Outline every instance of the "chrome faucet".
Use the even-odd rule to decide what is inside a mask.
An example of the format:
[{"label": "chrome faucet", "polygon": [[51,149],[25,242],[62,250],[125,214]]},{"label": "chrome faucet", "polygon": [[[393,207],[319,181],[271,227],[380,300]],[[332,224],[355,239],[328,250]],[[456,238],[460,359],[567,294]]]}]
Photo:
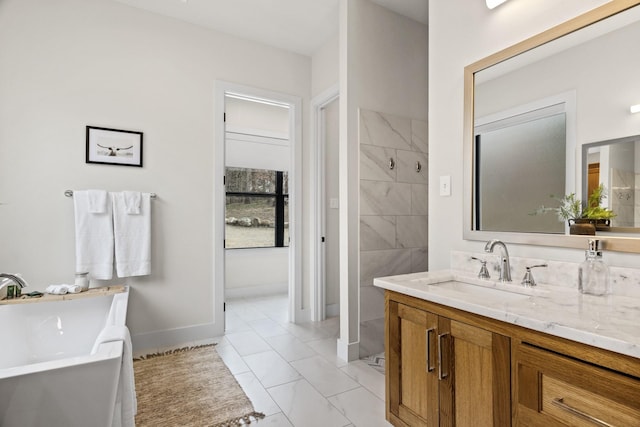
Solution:
[{"label": "chrome faucet", "polygon": [[508,251],[506,246],[501,240],[493,239],[487,243],[484,249],[486,253],[493,253],[494,247],[497,246],[501,249],[500,264],[499,273],[500,271],[499,280],[502,282],[512,282],[511,275],[510,264]]},{"label": "chrome faucet", "polygon": [[3,299],[7,297],[7,288],[12,282],[16,285],[21,289],[27,286],[27,283],[22,278],[17,275],[6,273],[0,273],[0,299]]}]

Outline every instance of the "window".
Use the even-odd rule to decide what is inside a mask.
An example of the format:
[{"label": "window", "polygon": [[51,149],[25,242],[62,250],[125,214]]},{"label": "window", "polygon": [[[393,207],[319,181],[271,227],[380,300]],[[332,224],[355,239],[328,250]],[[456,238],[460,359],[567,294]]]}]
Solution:
[{"label": "window", "polygon": [[269,170],[226,167],[226,187],[225,248],[248,248],[285,247],[289,246],[288,213],[288,172]]}]

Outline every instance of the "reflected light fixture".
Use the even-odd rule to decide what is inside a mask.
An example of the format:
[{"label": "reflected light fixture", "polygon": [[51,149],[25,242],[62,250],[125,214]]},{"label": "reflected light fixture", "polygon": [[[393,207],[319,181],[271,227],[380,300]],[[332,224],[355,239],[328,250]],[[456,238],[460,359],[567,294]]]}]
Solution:
[{"label": "reflected light fixture", "polygon": [[484,0],[486,1],[486,5],[489,9],[493,9],[506,1],[507,0]]},{"label": "reflected light fixture", "polygon": [[638,104],[630,106],[630,112],[633,113],[640,113],[640,104]]}]

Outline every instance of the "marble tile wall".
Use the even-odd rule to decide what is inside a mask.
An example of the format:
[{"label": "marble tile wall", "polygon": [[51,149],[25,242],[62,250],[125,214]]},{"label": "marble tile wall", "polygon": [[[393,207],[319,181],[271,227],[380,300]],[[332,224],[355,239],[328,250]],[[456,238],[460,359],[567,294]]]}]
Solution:
[{"label": "marble tile wall", "polygon": [[636,196],[635,187],[636,176],[634,172],[614,168],[612,171],[612,186],[609,204],[612,210],[617,214],[613,221],[613,225],[619,227],[635,227],[635,200]]},{"label": "marble tile wall", "polygon": [[[374,278],[428,270],[428,163],[427,122],[361,109],[359,133],[360,145],[360,258],[361,356],[365,356],[384,345],[367,335],[367,331],[377,329],[370,327],[384,317],[384,294],[372,286]],[[381,340],[382,335],[375,339]]]},{"label": "marble tile wall", "polygon": [[[578,268],[581,263],[573,262],[565,262],[535,258],[510,257],[511,270],[513,282],[517,284],[521,281],[527,266],[546,263],[549,267],[532,269],[536,282],[558,286],[578,289]],[[463,252],[459,251],[451,251],[451,269],[477,274],[480,269],[480,263],[470,257],[474,256],[487,261],[487,267],[492,278],[499,278],[499,263],[497,254]],[[640,269],[617,267],[609,265],[610,273],[610,279],[613,291],[616,295],[640,297]],[[603,258],[606,263],[607,254],[605,251]]]}]

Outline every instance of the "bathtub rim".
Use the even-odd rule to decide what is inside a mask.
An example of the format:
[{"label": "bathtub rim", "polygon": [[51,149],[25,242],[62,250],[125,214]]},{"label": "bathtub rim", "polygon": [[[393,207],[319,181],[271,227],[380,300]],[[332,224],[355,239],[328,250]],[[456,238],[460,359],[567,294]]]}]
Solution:
[{"label": "bathtub rim", "polygon": [[[99,344],[95,353],[88,352],[87,354],[59,359],[39,362],[5,368],[0,368],[0,380],[6,379],[14,377],[62,369],[70,367],[100,362],[123,357],[123,341],[113,341]],[[124,291],[112,294],[112,301],[107,319],[107,323],[105,327],[112,325],[126,325],[126,317],[128,305],[129,290],[129,286],[124,286]],[[45,304],[58,301],[43,301],[40,303]],[[107,295],[101,294],[94,297],[104,297]]]}]

